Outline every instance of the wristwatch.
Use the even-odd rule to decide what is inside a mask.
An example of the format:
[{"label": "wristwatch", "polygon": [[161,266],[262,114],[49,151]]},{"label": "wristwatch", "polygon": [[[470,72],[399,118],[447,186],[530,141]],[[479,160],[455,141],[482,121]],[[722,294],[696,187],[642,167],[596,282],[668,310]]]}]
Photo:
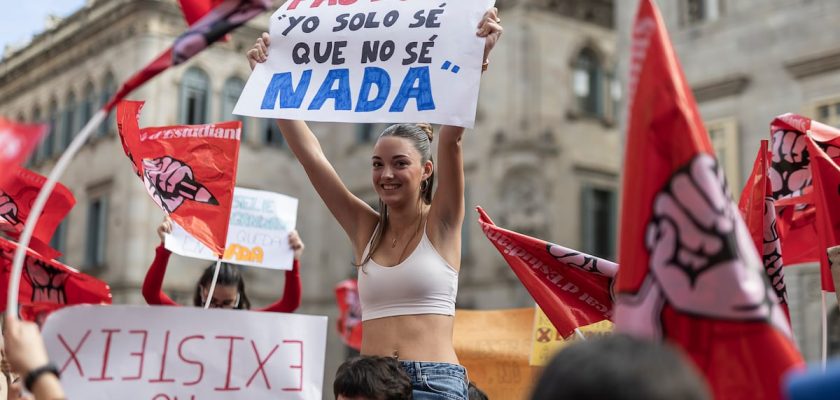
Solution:
[{"label": "wristwatch", "polygon": [[48,364],[32,370],[28,373],[24,379],[24,386],[29,392],[33,392],[33,387],[35,383],[43,374],[48,373],[53,375],[57,378],[60,378],[60,374],[58,369],[53,363],[48,363]]}]

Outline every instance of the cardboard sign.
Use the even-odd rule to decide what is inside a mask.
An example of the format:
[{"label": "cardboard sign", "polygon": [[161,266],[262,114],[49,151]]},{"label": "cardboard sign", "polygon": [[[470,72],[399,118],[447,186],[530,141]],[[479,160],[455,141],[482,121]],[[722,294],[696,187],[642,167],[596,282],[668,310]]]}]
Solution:
[{"label": "cardboard sign", "polygon": [[250,399],[322,399],[322,390],[327,318],[319,316],[183,307],[77,306],[57,311],[48,318],[42,332],[50,358],[61,370],[61,381],[68,398],[94,400]]},{"label": "cardboard sign", "polygon": [[[529,365],[542,367],[546,366],[556,352],[571,343],[582,339],[577,335],[573,335],[564,340],[563,337],[553,325],[544,312],[540,309],[538,305],[535,305],[531,352],[529,360]],[[614,325],[610,320],[604,320],[599,322],[582,327],[579,329],[586,339],[611,333]]]},{"label": "cardboard sign", "polygon": [[485,39],[476,36],[476,29],[485,11],[492,6],[493,0],[454,1],[422,0],[405,1],[355,0],[329,1],[313,0],[289,0],[272,15],[270,22],[271,43],[267,61],[256,66],[234,110],[234,114],[258,117],[344,122],[426,122],[471,127],[474,123]]},{"label": "cardboard sign", "polygon": [[[227,242],[223,260],[228,263],[274,269],[291,270],[293,262],[293,251],[289,245],[288,236],[289,232],[295,229],[298,199],[276,193],[236,187],[234,191],[233,204],[228,231]],[[165,238],[165,247],[173,252],[184,256],[208,260],[216,260],[215,253],[191,236],[177,224],[173,224],[172,233]]]}]

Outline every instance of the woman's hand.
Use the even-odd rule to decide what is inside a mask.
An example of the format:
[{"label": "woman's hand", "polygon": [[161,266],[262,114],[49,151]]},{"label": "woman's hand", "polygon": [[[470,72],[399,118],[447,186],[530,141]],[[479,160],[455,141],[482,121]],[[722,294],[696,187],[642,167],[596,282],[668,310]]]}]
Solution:
[{"label": "woman's hand", "polygon": [[42,339],[37,325],[31,322],[23,321],[19,321],[15,316],[6,316],[6,322],[4,331],[5,349],[5,353],[13,370],[23,376],[27,374],[33,369],[42,367],[49,362],[44,343]]},{"label": "woman's hand", "polygon": [[294,252],[294,259],[298,261],[301,257],[305,247],[296,230],[294,230],[289,233],[289,243]]},{"label": "woman's hand", "polygon": [[161,224],[158,226],[157,231],[158,237],[159,235],[162,244],[165,240],[165,235],[172,232],[172,219],[168,216],[166,216]]},{"label": "woman's hand", "polygon": [[481,21],[478,26],[477,36],[486,38],[485,42],[484,55],[483,61],[486,62],[489,60],[489,55],[503,33],[503,29],[501,25],[501,20],[498,16],[498,8],[493,7],[484,14]]},{"label": "woman's hand", "polygon": [[250,67],[253,70],[257,63],[264,63],[267,59],[268,46],[270,45],[270,38],[269,33],[263,32],[260,38],[258,38],[254,46],[246,53],[246,57],[249,61]]}]

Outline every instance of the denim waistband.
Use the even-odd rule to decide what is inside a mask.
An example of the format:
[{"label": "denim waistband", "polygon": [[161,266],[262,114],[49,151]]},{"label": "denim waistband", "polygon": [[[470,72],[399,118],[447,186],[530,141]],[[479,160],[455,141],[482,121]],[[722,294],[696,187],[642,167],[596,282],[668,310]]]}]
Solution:
[{"label": "denim waistband", "polygon": [[458,377],[466,380],[466,369],[461,365],[449,363],[429,362],[424,362],[401,360],[399,362],[401,366],[406,372],[412,380],[418,379],[424,375],[449,375]]}]

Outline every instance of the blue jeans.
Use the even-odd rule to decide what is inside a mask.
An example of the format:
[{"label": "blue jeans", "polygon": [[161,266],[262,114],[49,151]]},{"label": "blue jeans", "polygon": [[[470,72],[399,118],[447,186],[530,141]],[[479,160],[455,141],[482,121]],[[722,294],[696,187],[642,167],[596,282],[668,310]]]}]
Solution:
[{"label": "blue jeans", "polygon": [[412,385],[414,400],[468,400],[468,387],[465,367],[460,365],[447,363],[399,361],[402,367],[408,375]]}]

